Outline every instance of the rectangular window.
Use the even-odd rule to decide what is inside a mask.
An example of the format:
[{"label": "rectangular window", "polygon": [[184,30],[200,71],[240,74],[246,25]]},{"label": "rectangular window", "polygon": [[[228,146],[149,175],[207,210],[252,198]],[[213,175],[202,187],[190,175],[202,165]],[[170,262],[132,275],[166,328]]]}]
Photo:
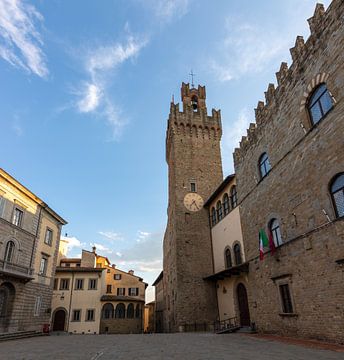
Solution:
[{"label": "rectangular window", "polygon": [[88,309],[86,313],[86,319],[84,320],[89,321],[94,321],[94,309]]},{"label": "rectangular window", "polygon": [[107,291],[105,292],[110,293],[112,292],[112,285],[107,285]]},{"label": "rectangular window", "polygon": [[53,231],[51,229],[47,228],[46,230],[45,237],[45,241],[44,239],[45,244],[52,246],[50,245],[52,245]]},{"label": "rectangular window", "polygon": [[5,205],[5,201],[4,197],[0,196],[0,217],[4,217],[3,216]]},{"label": "rectangular window", "polygon": [[83,287],[84,279],[76,279],[75,282],[75,290],[83,290]]},{"label": "rectangular window", "polygon": [[290,292],[289,285],[287,284],[282,284],[284,285],[279,285],[280,292],[282,304],[283,313],[293,313],[293,307]]},{"label": "rectangular window", "polygon": [[196,183],[195,182],[191,182],[190,185],[190,191],[192,192],[196,192]]},{"label": "rectangular window", "polygon": [[139,289],[137,288],[129,288],[129,296],[138,296],[139,292]]},{"label": "rectangular window", "polygon": [[73,310],[73,316],[72,321],[80,321],[81,317],[81,310]]},{"label": "rectangular window", "polygon": [[125,296],[125,288],[117,288],[117,296]]},{"label": "rectangular window", "polygon": [[39,275],[46,275],[48,259],[46,256],[42,256],[40,264],[39,273]]},{"label": "rectangular window", "polygon": [[77,262],[76,267],[80,267],[81,265],[82,264],[78,263]]},{"label": "rectangular window", "polygon": [[56,290],[58,289],[58,280],[60,279],[56,278],[54,280],[54,285],[53,289]]},{"label": "rectangular window", "polygon": [[60,290],[69,290],[69,281],[71,280],[67,279],[60,279]]},{"label": "rectangular window", "polygon": [[88,289],[91,290],[96,290],[97,288],[97,279],[89,279],[89,284]]},{"label": "rectangular window", "polygon": [[18,226],[18,227],[22,225],[23,213],[23,211],[17,208],[14,209],[14,210],[12,223],[17,226]]},{"label": "rectangular window", "polygon": [[121,274],[114,274],[114,280],[121,280]]},{"label": "rectangular window", "polygon": [[34,308],[34,316],[38,316],[40,315],[41,303],[41,296],[36,296]]},{"label": "rectangular window", "polygon": [[69,263],[65,263],[65,267],[71,267],[71,264]]}]

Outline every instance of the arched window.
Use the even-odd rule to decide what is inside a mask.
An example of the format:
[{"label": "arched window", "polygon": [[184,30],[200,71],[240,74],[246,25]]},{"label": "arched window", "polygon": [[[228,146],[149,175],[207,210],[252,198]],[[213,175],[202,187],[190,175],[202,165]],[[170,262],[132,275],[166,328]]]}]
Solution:
[{"label": "arched window", "polygon": [[232,263],[231,252],[229,248],[228,247],[225,251],[225,267],[228,268],[232,267]]},{"label": "arched window", "polygon": [[229,212],[229,197],[227,193],[225,193],[223,197],[223,206],[224,216],[226,216]]},{"label": "arched window", "polygon": [[216,223],[216,211],[214,207],[212,207],[211,214],[211,223],[213,227]]},{"label": "arched window", "polygon": [[239,244],[236,244],[234,247],[234,253],[235,263],[236,265],[240,265],[242,263],[241,248]]},{"label": "arched window", "polygon": [[8,241],[6,246],[4,260],[7,262],[13,262],[13,258],[15,246],[14,242],[10,240],[11,241]]},{"label": "arched window", "polygon": [[232,209],[236,207],[237,205],[237,192],[236,187],[234,184],[231,188],[230,192],[231,196],[231,205]]},{"label": "arched window", "polygon": [[261,180],[263,178],[270,172],[271,168],[271,167],[268,156],[266,153],[264,153],[260,156],[259,161],[259,168]]},{"label": "arched window", "polygon": [[131,303],[130,303],[127,308],[127,318],[134,318],[134,305]]},{"label": "arched window", "polygon": [[122,303],[118,303],[120,304],[117,304],[115,311],[115,318],[125,318],[125,305]]},{"label": "arched window", "polygon": [[269,229],[272,235],[274,243],[276,247],[281,245],[283,243],[281,235],[279,221],[275,218],[271,220],[269,225]]},{"label": "arched window", "polygon": [[191,103],[193,111],[197,111],[198,107],[198,101],[197,96],[194,95],[191,100]]},{"label": "arched window", "polygon": [[113,318],[114,308],[112,304],[111,303],[108,303],[104,304],[102,312],[102,318],[104,319],[108,319]]},{"label": "arched window", "polygon": [[141,305],[137,304],[135,312],[135,316],[136,318],[140,318],[141,316],[141,311],[140,306]]},{"label": "arched window", "polygon": [[332,181],[330,188],[331,195],[336,214],[336,217],[343,217],[344,215],[344,173],[342,173],[335,176],[335,177]]},{"label": "arched window", "polygon": [[317,87],[311,96],[308,103],[308,109],[312,123],[313,125],[317,123],[330,111],[333,106],[333,102],[330,94],[325,84],[323,83]]},{"label": "arched window", "polygon": [[221,221],[223,217],[222,206],[221,201],[218,201],[216,207],[217,217],[218,221]]}]

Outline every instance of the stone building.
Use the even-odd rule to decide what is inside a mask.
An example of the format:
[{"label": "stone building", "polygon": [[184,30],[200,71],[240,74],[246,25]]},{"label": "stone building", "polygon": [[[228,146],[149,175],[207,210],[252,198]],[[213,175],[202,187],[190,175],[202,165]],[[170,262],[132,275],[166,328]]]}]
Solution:
[{"label": "stone building", "polygon": [[143,311],[144,307],[146,283],[132,271],[126,272],[116,268],[106,257],[97,254],[94,247],[92,252],[83,249],[81,258],[66,258],[62,255],[59,265],[56,270],[56,275],[53,294],[51,326],[53,331],[65,331],[71,333],[85,334],[90,333],[141,333],[143,329]]},{"label": "stone building", "polygon": [[34,331],[42,331],[44,324],[49,323],[54,276],[59,245],[61,229],[67,222],[38,197],[2,169],[0,169],[0,332]]},{"label": "stone building", "polygon": [[152,284],[155,288],[155,322],[154,331],[158,333],[160,333],[164,331],[164,313],[165,305],[164,290],[163,285],[164,287],[163,276],[163,271],[161,271],[161,272],[157,278]]},{"label": "stone building", "polygon": [[184,331],[197,328],[198,324],[203,327],[213,323],[217,316],[216,306],[215,285],[211,282],[202,279],[213,272],[210,234],[207,210],[203,208],[203,203],[223,180],[220,150],[220,142],[222,131],[220,110],[213,109],[210,117],[207,113],[205,87],[192,88],[187,84],[183,83],[181,88],[182,112],[178,105],[171,101],[166,138],[166,158],[168,166],[169,190],[168,221],[163,244],[163,285],[165,302],[163,331]]},{"label": "stone building", "polygon": [[[325,12],[323,5],[317,4],[313,17],[308,20],[311,34],[306,42],[298,35],[295,45],[291,50],[292,62],[290,68],[283,62],[276,76],[278,85],[269,84],[265,97],[265,103],[260,101],[255,111],[256,123],[251,125],[240,143],[240,148],[235,149],[234,158],[246,260],[250,262],[248,275],[250,316],[259,331],[326,340],[344,342],[344,289],[343,285],[344,247],[344,147],[343,136],[344,114],[344,1],[334,0]],[[260,261],[258,233],[262,230],[273,239],[276,249],[273,255],[273,247],[265,246],[262,240],[262,254],[264,258]]]},{"label": "stone building", "polygon": [[211,233],[212,249],[214,268],[214,273],[207,277],[207,279],[215,282],[217,290],[218,319],[216,331],[228,331],[236,329],[240,327],[246,327],[250,326],[250,318],[247,293],[248,282],[247,280],[248,264],[245,260],[244,250],[240,218],[240,210],[238,206],[235,174],[226,177],[210,197],[204,205],[209,211],[209,216],[211,227]]}]

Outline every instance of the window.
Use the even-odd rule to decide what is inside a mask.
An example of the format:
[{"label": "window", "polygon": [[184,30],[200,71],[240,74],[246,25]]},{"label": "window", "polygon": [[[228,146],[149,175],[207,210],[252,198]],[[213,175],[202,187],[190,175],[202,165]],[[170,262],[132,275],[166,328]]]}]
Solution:
[{"label": "window", "polygon": [[271,167],[268,156],[266,153],[263,153],[260,158],[259,160],[259,164],[260,178],[262,179],[270,172],[271,168]]},{"label": "window", "polygon": [[10,241],[7,242],[5,252],[4,260],[7,262],[13,262],[13,258],[15,246],[14,242],[10,240]]},{"label": "window", "polygon": [[53,290],[57,290],[58,288],[58,280],[60,279],[56,278],[54,280]]},{"label": "window", "polygon": [[138,296],[139,292],[139,289],[137,288],[129,288],[129,292],[128,290],[129,294],[127,295],[132,296]]},{"label": "window", "polygon": [[13,215],[13,219],[12,223],[17,226],[21,226],[23,217],[23,211],[17,208],[15,208],[14,211]]},{"label": "window", "polygon": [[70,263],[66,263],[65,266],[66,267],[71,267],[71,264]]},{"label": "window", "polygon": [[237,205],[237,192],[236,187],[234,184],[231,188],[230,192],[231,196],[231,206],[233,210]]},{"label": "window", "polygon": [[223,206],[224,216],[226,216],[229,212],[230,208],[229,210],[229,197],[227,193],[225,193],[223,197]]},{"label": "window", "polygon": [[110,303],[106,303],[103,307],[103,317],[104,319],[108,319],[113,317],[114,309],[113,305]]},{"label": "window", "polygon": [[241,252],[241,248],[239,244],[236,244],[234,247],[234,253],[235,263],[236,265],[240,265],[242,262]]},{"label": "window", "polygon": [[214,207],[212,207],[211,212],[211,222],[212,226],[216,225],[216,211]]},{"label": "window", "polygon": [[222,206],[221,201],[218,201],[216,207],[217,217],[218,221],[221,221],[223,217]]},{"label": "window", "polygon": [[118,303],[120,304],[117,304],[115,311],[115,318],[125,318],[125,305],[122,303]]},{"label": "window", "polygon": [[280,230],[280,226],[278,220],[276,219],[272,219],[270,222],[270,224],[269,229],[272,235],[274,243],[276,247],[281,245],[283,243]]},{"label": "window", "polygon": [[190,185],[190,191],[192,192],[196,192],[196,183],[195,182],[191,182]]},{"label": "window", "polygon": [[71,280],[67,279],[61,279],[60,282],[60,290],[68,290],[69,288],[69,281]]},{"label": "window", "polygon": [[80,321],[81,317],[81,310],[73,310],[73,314],[72,317],[73,315],[72,321]]},{"label": "window", "polygon": [[135,312],[135,316],[136,318],[140,318],[141,316],[141,311],[140,306],[141,305],[137,304]]},{"label": "window", "polygon": [[290,294],[289,285],[287,284],[281,284],[283,285],[279,285],[281,300],[283,313],[293,313],[293,307]]},{"label": "window", "polygon": [[75,282],[75,290],[83,290],[84,279],[76,279]]},{"label": "window", "polygon": [[80,263],[76,263],[76,267],[81,267],[81,264]]},{"label": "window", "polygon": [[114,274],[114,280],[121,280],[121,274]]},{"label": "window", "polygon": [[4,197],[0,196],[0,217],[2,217],[4,212],[5,205],[5,201]]},{"label": "window", "polygon": [[125,288],[117,288],[117,296],[125,296]]},{"label": "window", "polygon": [[107,291],[105,292],[110,293],[112,292],[112,285],[107,285]]},{"label": "window", "polygon": [[342,174],[339,174],[334,178],[330,187],[330,190],[336,214],[336,217],[343,217],[344,215],[344,173],[340,173]]},{"label": "window", "polygon": [[42,299],[41,296],[36,296],[34,308],[34,316],[39,316],[41,307],[41,303]]},{"label": "window", "polygon": [[229,248],[228,247],[225,251],[225,267],[228,268],[232,267],[232,265],[231,252]]},{"label": "window", "polygon": [[331,110],[333,106],[333,102],[330,94],[325,84],[321,84],[320,86],[316,88],[309,100],[308,106],[308,110],[310,115],[311,121],[313,125],[317,123]]},{"label": "window", "polygon": [[127,318],[134,318],[134,305],[131,303],[130,303],[127,308]]},{"label": "window", "polygon": [[96,290],[97,288],[97,279],[89,279],[89,284],[88,289],[91,290]]},{"label": "window", "polygon": [[45,241],[44,239],[45,244],[50,245],[52,245],[53,231],[51,229],[47,228],[46,230],[45,237]]},{"label": "window", "polygon": [[88,309],[86,312],[86,319],[84,320],[88,321],[92,321],[96,320],[94,318],[94,309]]},{"label": "window", "polygon": [[40,262],[39,275],[46,275],[48,259],[47,257],[43,255]]}]

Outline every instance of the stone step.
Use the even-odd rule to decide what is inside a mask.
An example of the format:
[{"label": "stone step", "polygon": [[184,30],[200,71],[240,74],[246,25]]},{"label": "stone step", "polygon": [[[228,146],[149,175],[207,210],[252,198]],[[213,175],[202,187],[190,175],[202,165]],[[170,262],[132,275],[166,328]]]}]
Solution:
[{"label": "stone step", "polygon": [[34,331],[22,331],[7,333],[1,333],[0,336],[0,341],[4,341],[11,340],[26,338],[40,336],[45,335],[47,334],[41,333],[43,332],[32,330]]}]

